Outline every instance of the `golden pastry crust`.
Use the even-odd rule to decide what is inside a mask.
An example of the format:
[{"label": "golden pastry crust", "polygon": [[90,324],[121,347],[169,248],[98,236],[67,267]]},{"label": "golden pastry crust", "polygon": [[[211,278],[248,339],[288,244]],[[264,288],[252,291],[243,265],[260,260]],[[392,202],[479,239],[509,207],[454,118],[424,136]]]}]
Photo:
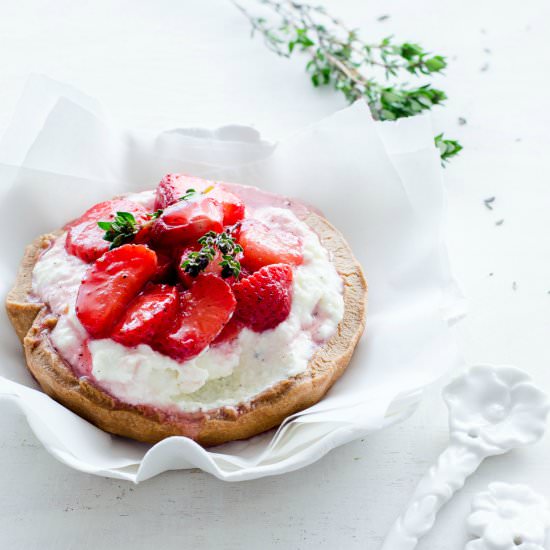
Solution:
[{"label": "golden pastry crust", "polygon": [[318,402],[344,371],[363,332],[365,322],[367,286],[360,266],[343,237],[325,218],[310,211],[298,216],[317,233],[344,283],[344,315],[335,334],[315,353],[304,372],[279,382],[248,401],[233,407],[224,407],[193,413],[165,412],[145,406],[136,406],[121,402],[86,380],[77,378],[71,369],[51,345],[49,334],[57,322],[46,304],[29,300],[33,268],[40,254],[58,234],[42,235],[27,247],[15,285],[7,296],[6,305],[8,316],[24,348],[27,366],[47,394],[68,408],[107,432],[146,442],[153,443],[170,436],[183,435],[193,439],[203,446],[211,446],[234,440],[249,438],[279,425],[285,418]]}]

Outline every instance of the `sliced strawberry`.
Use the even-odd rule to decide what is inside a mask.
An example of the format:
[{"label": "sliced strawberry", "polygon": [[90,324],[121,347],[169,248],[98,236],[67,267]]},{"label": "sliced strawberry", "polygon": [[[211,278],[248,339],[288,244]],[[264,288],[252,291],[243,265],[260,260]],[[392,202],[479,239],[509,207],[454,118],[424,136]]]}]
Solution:
[{"label": "sliced strawberry", "polygon": [[297,265],[301,264],[303,260],[301,239],[297,236],[291,233],[277,229],[272,229],[260,221],[254,220],[248,220],[242,224],[238,239],[244,251],[243,265],[253,271],[257,270],[264,266],[272,264],[281,263],[292,265]]},{"label": "sliced strawberry", "polygon": [[284,264],[274,264],[263,267],[248,277],[243,279],[232,287],[237,301],[235,317],[256,332],[260,332],[274,328],[288,317],[291,309],[291,289],[293,276],[291,266]]},{"label": "sliced strawberry", "polygon": [[244,202],[232,193],[223,189],[215,182],[196,177],[179,174],[167,174],[161,181],[157,187],[155,202],[155,210],[160,209],[164,209],[171,205],[176,203],[189,189],[193,189],[198,193],[202,193],[206,192],[204,196],[218,200],[222,204],[223,210],[223,225],[232,225],[244,218],[245,212],[245,207]]},{"label": "sliced strawberry", "polygon": [[[188,257],[191,252],[197,251],[201,248],[199,244],[186,247],[182,250],[179,260],[177,261],[176,268],[179,280],[181,281],[186,288],[190,288],[193,283],[196,279],[187,273],[184,269],[182,264]],[[210,264],[207,268],[210,268]]]},{"label": "sliced strawberry", "polygon": [[79,320],[92,337],[99,338],[107,336],[130,303],[154,274],[157,267],[157,261],[155,252],[143,245],[133,245],[127,244],[107,252],[92,265],[88,270],[78,292],[76,304],[76,312]]},{"label": "sliced strawberry", "polygon": [[173,258],[167,251],[161,250],[156,250],[157,258],[157,268],[155,273],[151,280],[157,283],[166,282],[175,279],[175,271],[174,267],[175,263]]},{"label": "sliced strawberry", "polygon": [[178,174],[167,174],[161,180],[156,189],[154,208],[154,210],[163,209],[169,206],[177,201],[179,197],[175,195],[177,192],[174,183],[177,180]]},{"label": "sliced strawberry", "polygon": [[153,224],[151,236],[154,243],[161,246],[178,246],[188,243],[192,243],[209,231],[221,232],[223,228],[223,210],[221,204],[216,199],[206,198],[201,200],[181,201],[165,209],[163,213]]},{"label": "sliced strawberry", "polygon": [[223,222],[224,226],[233,225],[245,217],[245,203],[235,195],[217,186],[206,194],[207,197],[214,198],[222,203],[224,215]]},{"label": "sliced strawberry", "polygon": [[148,215],[146,220],[142,222],[140,227],[131,244],[148,244],[150,240],[151,233],[154,220],[151,219],[149,215]]},{"label": "sliced strawberry", "polygon": [[138,224],[145,223],[148,219],[146,209],[138,203],[125,199],[116,199],[97,204],[85,212],[80,218],[69,224],[65,247],[68,253],[76,256],[86,262],[93,262],[109,249],[110,243],[103,239],[105,232],[98,225],[98,221],[112,221],[118,211],[129,212],[133,214]]},{"label": "sliced strawberry", "polygon": [[239,222],[235,224],[230,228],[227,228],[226,231],[229,231],[230,234],[236,242],[239,242],[240,236],[241,231],[243,224],[248,224],[250,220]]},{"label": "sliced strawberry", "polygon": [[[177,265],[177,272],[180,280],[186,288],[189,288],[196,279],[186,272],[182,264],[187,260],[190,253],[200,249],[200,245],[195,246],[191,246],[184,249]],[[220,263],[223,259],[223,254],[217,249],[214,259],[209,262],[208,266],[204,269],[204,273],[210,273],[222,278],[222,267]],[[235,277],[231,276],[224,279],[228,284],[232,285],[238,281]],[[242,258],[242,254],[237,254],[236,258],[239,262]]]},{"label": "sliced strawberry", "polygon": [[129,347],[150,343],[153,337],[168,326],[175,317],[178,307],[178,293],[175,287],[167,285],[150,285],[131,302],[120,320],[115,326],[110,337],[117,342]]},{"label": "sliced strawberry", "polygon": [[220,345],[227,342],[230,342],[237,338],[244,325],[241,320],[236,319],[234,315],[230,320],[224,327],[218,336],[212,341],[211,345],[214,346]]},{"label": "sliced strawberry", "polygon": [[194,189],[200,193],[213,183],[197,177],[180,174],[166,174],[157,186],[154,207],[155,210],[164,209],[177,202],[180,198],[184,196],[187,190]]},{"label": "sliced strawberry", "polygon": [[197,355],[209,345],[218,335],[231,317],[235,309],[236,301],[229,285],[221,279],[212,274],[201,274],[193,284],[190,289],[180,294],[180,309],[171,330],[165,333],[157,335],[152,344],[153,348],[179,361],[187,360]]}]

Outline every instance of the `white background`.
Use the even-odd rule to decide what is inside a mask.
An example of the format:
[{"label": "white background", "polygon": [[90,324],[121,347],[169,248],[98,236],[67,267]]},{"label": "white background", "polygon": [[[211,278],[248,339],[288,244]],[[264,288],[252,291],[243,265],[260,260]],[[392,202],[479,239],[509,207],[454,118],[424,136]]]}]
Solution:
[{"label": "white background", "polygon": [[[550,393],[550,175],[545,160],[550,149],[549,64],[550,4],[545,0],[494,0],[453,2],[437,0],[389,1],[332,0],[327,7],[372,40],[394,33],[399,40],[412,40],[449,57],[447,75],[438,82],[450,95],[446,108],[433,111],[437,129],[460,139],[466,150],[444,171],[449,197],[449,243],[454,271],[470,301],[470,314],[460,327],[461,345],[468,363],[511,363],[527,370]],[[446,411],[436,386],[413,417],[402,424],[336,450],[312,467],[280,477],[228,485],[200,472],[171,472],[137,486],[75,472],[51,458],[41,447],[16,408],[3,403],[0,418],[0,547],[17,549],[122,548],[141,549],[204,548],[231,549],[378,548],[393,519],[398,515],[421,475],[446,445]],[[0,132],[5,129],[28,74],[35,71],[72,84],[98,98],[121,125],[149,129],[194,125],[211,126],[235,122],[255,125],[267,138],[279,138],[344,106],[344,101],[331,90],[313,90],[303,71],[304,59],[276,59],[257,38],[250,41],[248,23],[227,0],[85,1],[0,0]],[[433,532],[418,547],[424,550],[462,550],[467,539],[464,522],[472,495],[494,480],[525,482],[550,498],[550,435],[538,446],[487,461],[442,513]],[[484,199],[495,196],[492,212],[484,206]],[[380,23],[376,18],[387,13],[392,17]]]}]

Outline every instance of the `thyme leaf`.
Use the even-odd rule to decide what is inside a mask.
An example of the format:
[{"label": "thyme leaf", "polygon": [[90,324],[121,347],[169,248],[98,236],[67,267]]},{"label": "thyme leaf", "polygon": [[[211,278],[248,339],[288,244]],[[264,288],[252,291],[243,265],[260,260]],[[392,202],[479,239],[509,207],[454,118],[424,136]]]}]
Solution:
[{"label": "thyme leaf", "polygon": [[136,221],[134,216],[132,213],[119,211],[112,222],[99,221],[98,226],[105,231],[103,239],[111,243],[109,249],[111,250],[124,244],[132,241],[139,230],[140,226]]},{"label": "thyme leaf", "polygon": [[462,149],[462,147],[457,140],[453,140],[445,139],[444,135],[445,134],[441,133],[434,138],[435,145],[439,149],[441,160],[443,167],[449,160],[451,158],[458,154]]},{"label": "thyme leaf", "polygon": [[195,189],[191,188],[188,189],[187,189],[184,195],[177,200],[182,201],[186,201],[194,197],[197,193],[197,192]]}]

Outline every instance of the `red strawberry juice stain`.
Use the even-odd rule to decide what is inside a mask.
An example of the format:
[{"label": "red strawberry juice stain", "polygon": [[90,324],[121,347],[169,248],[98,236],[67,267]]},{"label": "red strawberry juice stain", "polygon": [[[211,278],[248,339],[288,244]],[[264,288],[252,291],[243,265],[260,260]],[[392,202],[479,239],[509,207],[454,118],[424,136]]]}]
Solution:
[{"label": "red strawberry juice stain", "polygon": [[76,377],[81,378],[93,378],[92,369],[93,371],[93,359],[88,345],[91,340],[92,339],[86,338],[70,349],[60,350],[50,341],[51,346],[54,348],[73,372]]},{"label": "red strawberry juice stain", "polygon": [[91,377],[93,368],[93,361],[91,353],[89,349],[89,345],[90,339],[86,339],[81,345],[80,350],[78,354],[79,359],[78,364],[79,375],[84,376]]}]

